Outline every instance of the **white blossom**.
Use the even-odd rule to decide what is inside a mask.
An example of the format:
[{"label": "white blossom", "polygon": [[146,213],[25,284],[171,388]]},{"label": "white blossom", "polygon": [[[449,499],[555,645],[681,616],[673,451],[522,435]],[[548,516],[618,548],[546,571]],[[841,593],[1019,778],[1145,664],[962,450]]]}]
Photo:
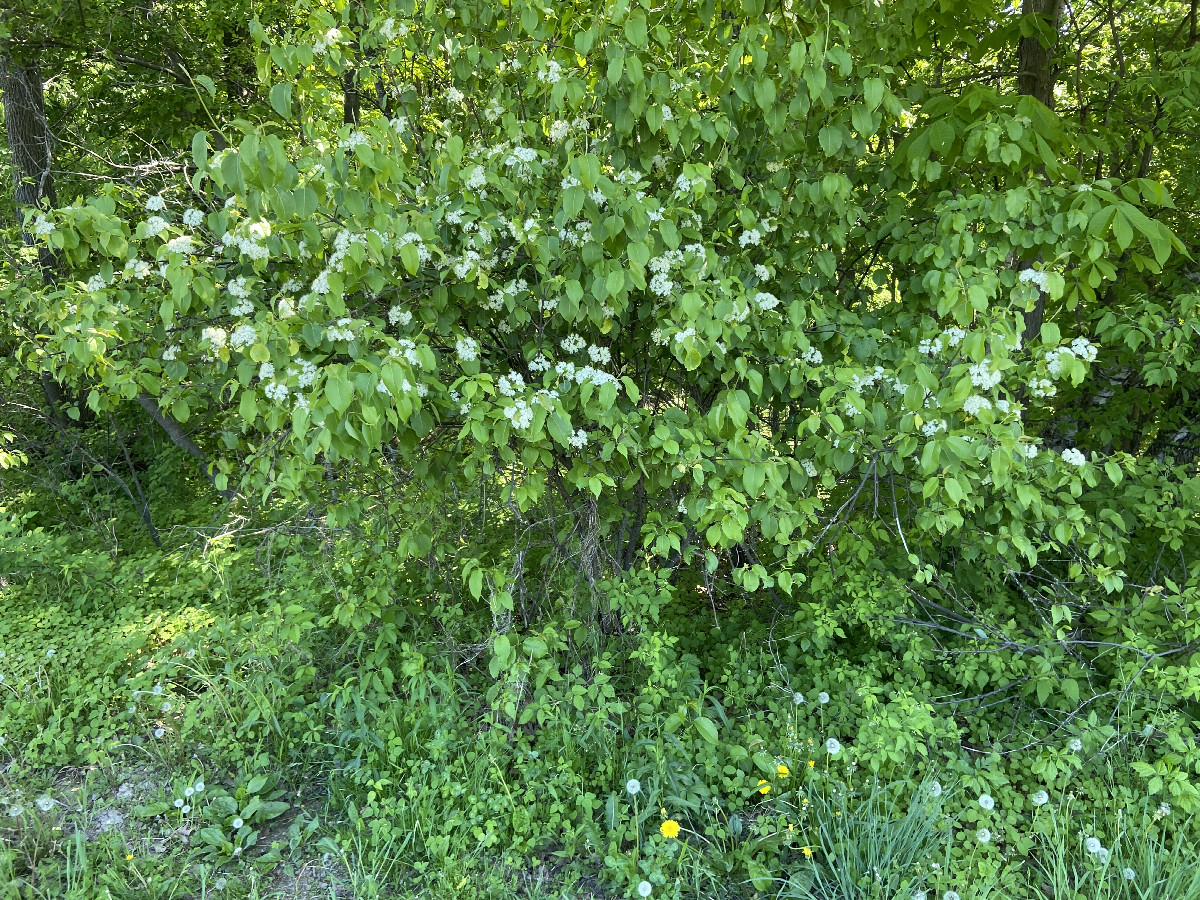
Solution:
[{"label": "white blossom", "polygon": [[1069,448],[1061,452],[1062,457],[1065,462],[1078,466],[1084,466],[1087,461],[1083,453],[1076,448]]},{"label": "white blossom", "polygon": [[164,199],[161,195],[152,195],[146,200],[145,209],[148,212],[159,212],[164,210],[166,205]]},{"label": "white blossom", "polygon": [[154,237],[169,227],[167,220],[159,216],[150,216],[145,223],[146,233],[148,237]]},{"label": "white blossom", "polygon": [[195,227],[201,225],[204,219],[204,214],[200,210],[193,208],[189,208],[183,213],[182,220],[184,225],[191,227]]},{"label": "white blossom", "polygon": [[963,410],[966,414],[974,416],[985,409],[989,409],[993,406],[987,398],[977,395],[972,395],[966,399],[963,404]]}]

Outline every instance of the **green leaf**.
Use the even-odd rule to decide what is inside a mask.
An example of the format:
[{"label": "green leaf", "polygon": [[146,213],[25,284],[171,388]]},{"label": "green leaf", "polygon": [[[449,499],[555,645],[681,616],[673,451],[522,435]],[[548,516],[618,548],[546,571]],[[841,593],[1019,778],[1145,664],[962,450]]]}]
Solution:
[{"label": "green leaf", "polygon": [[842,144],[842,133],[840,127],[830,125],[826,125],[819,132],[819,142],[826,155],[831,157],[837,153],[841,148]]},{"label": "green leaf", "polygon": [[208,136],[206,131],[199,131],[193,136],[191,146],[193,162],[201,172],[206,169],[208,160]]},{"label": "green leaf", "polygon": [[292,93],[293,85],[289,82],[281,82],[272,86],[269,93],[269,101],[271,106],[282,118],[287,119],[291,117]]},{"label": "green leaf", "polygon": [[338,372],[328,378],[325,383],[325,394],[331,404],[339,413],[343,413],[348,409],[354,394],[354,387],[345,377],[342,373]]},{"label": "green leaf", "polygon": [[711,744],[717,744],[719,737],[716,725],[708,717],[699,716],[694,721],[695,728],[702,739]]}]

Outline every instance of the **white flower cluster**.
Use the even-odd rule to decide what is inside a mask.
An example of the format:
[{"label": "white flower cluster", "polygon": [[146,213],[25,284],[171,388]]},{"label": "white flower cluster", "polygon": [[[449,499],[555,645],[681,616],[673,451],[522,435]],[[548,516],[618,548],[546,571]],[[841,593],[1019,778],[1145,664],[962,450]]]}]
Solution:
[{"label": "white flower cluster", "polygon": [[187,235],[182,235],[173,238],[167,243],[166,248],[169,253],[189,254],[194,252],[194,248],[193,239]]},{"label": "white flower cluster", "polygon": [[154,237],[169,227],[167,220],[160,216],[155,215],[147,218],[145,224],[147,237]]},{"label": "white flower cluster", "polygon": [[573,354],[583,350],[587,343],[583,338],[576,334],[570,334],[560,342],[560,346],[567,354]]},{"label": "white flower cluster", "polygon": [[325,337],[331,341],[344,341],[348,342],[356,340],[355,325],[354,320],[348,317],[344,317],[337,320],[334,325],[327,325],[324,330]]},{"label": "white flower cluster", "polygon": [[1039,398],[1048,398],[1056,395],[1057,389],[1053,382],[1049,379],[1033,378],[1030,382],[1030,391],[1033,396]]},{"label": "white flower cluster", "polygon": [[389,356],[393,358],[398,358],[402,357],[411,365],[415,367],[420,367],[420,357],[415,344],[412,340],[406,338],[402,338],[397,341],[397,345],[389,350]]},{"label": "white flower cluster", "polygon": [[538,158],[538,152],[534,149],[517,146],[512,149],[503,161],[504,166],[512,169],[517,178],[527,178],[531,172],[529,164]]},{"label": "white flower cluster", "polygon": [[1080,336],[1072,340],[1071,347],[1071,351],[1078,357],[1090,362],[1095,361],[1097,354],[1097,349],[1086,337]]},{"label": "white flower cluster", "polygon": [[1040,290],[1044,292],[1048,289],[1048,273],[1030,268],[1026,268],[1019,273],[1018,278],[1019,282],[1034,284]]},{"label": "white flower cluster", "polygon": [[1002,377],[1000,373],[992,372],[990,368],[990,364],[986,361],[971,365],[969,371],[971,380],[973,385],[982,390],[990,390],[1000,383]]},{"label": "white flower cluster", "polygon": [[524,389],[525,383],[522,375],[518,372],[512,371],[508,375],[499,377],[497,384],[497,389],[503,396],[514,397],[517,392]]},{"label": "white flower cluster", "polygon": [[465,99],[465,94],[456,87],[452,85],[447,88],[446,96],[447,102],[453,105],[461,104]]},{"label": "white flower cluster", "polygon": [[389,17],[380,26],[378,30],[379,35],[386,41],[391,41],[398,37],[404,37],[410,32],[410,25],[406,22],[397,23],[393,18]]},{"label": "white flower cluster", "polygon": [[223,245],[227,247],[237,246],[241,254],[251,260],[267,259],[270,255],[268,250],[261,242],[270,232],[269,225],[265,223],[255,223],[247,229],[249,233],[245,235],[240,235],[233,231],[226,232],[221,239]]},{"label": "white flower cluster", "polygon": [[805,459],[801,461],[801,465],[806,474],[811,478],[816,478],[818,474],[818,470],[815,464],[809,459]]},{"label": "white flower cluster", "polygon": [[163,351],[161,356],[162,360],[168,362],[176,360],[181,349],[180,345],[174,344],[169,346]]},{"label": "white flower cluster", "polygon": [[91,277],[86,284],[86,289],[89,293],[93,293],[101,291],[107,286],[104,277],[100,274],[96,274]]},{"label": "white flower cluster", "polygon": [[767,281],[771,276],[770,270],[764,265],[760,264],[756,264],[753,269],[755,276],[761,281]]},{"label": "white flower cluster", "polygon": [[281,403],[285,401],[289,393],[289,388],[285,385],[276,381],[269,381],[264,383],[263,388],[265,396],[269,399],[277,403]]},{"label": "white flower cluster", "polygon": [[618,384],[617,379],[612,375],[590,365],[586,365],[578,368],[571,362],[564,361],[555,364],[555,373],[566,380],[571,380],[580,385],[587,383],[597,387],[607,384]]},{"label": "white flower cluster", "polygon": [[684,253],[679,250],[669,250],[650,260],[648,266],[654,274],[651,279],[649,285],[650,291],[661,297],[666,297],[673,291],[675,284],[668,276],[672,268],[682,266],[684,261]]},{"label": "white flower cluster", "polygon": [[814,366],[819,365],[823,362],[823,354],[815,347],[811,346],[803,351],[800,358],[804,361]]},{"label": "white flower cluster", "polygon": [[549,59],[544,67],[539,67],[537,75],[538,80],[544,83],[551,84],[556,84],[562,78],[562,67],[560,63],[553,59]]},{"label": "white flower cluster", "polygon": [[189,208],[183,213],[182,220],[184,225],[190,227],[196,227],[202,224],[204,219],[204,214],[200,210],[193,208]]},{"label": "white flower cluster", "polygon": [[605,365],[611,362],[611,352],[609,348],[595,345],[590,345],[588,348],[589,357],[592,362]]},{"label": "white flower cluster", "polygon": [[346,137],[340,140],[338,145],[340,149],[347,150],[352,150],[357,147],[368,144],[370,139],[362,132],[358,130],[352,130]]},{"label": "white flower cluster", "polygon": [[[851,388],[857,392],[861,392],[874,386],[878,382],[888,382],[893,380],[888,377],[885,370],[882,366],[877,365],[871,373],[862,375],[856,374],[851,377]],[[894,384],[898,385],[898,381]],[[897,387],[898,390],[902,389]]]},{"label": "white flower cluster", "polygon": [[148,212],[160,212],[164,210],[166,205],[164,199],[161,195],[152,195],[146,200],[145,209]]},{"label": "white flower cluster", "polygon": [[250,299],[250,292],[245,276],[239,276],[227,285],[227,292],[239,302],[230,309],[231,314],[238,316],[253,314],[254,306]]},{"label": "white flower cluster", "polygon": [[932,419],[923,423],[921,430],[926,437],[932,437],[940,431],[947,431],[947,422],[943,419]]},{"label": "white flower cluster", "polygon": [[287,374],[291,377],[296,377],[299,388],[306,388],[310,386],[315,382],[318,372],[317,365],[308,359],[298,358],[294,361],[299,367],[289,367]]},{"label": "white flower cluster", "polygon": [[762,238],[762,233],[757,228],[743,231],[739,239],[739,245],[744,248],[753,245],[760,245]]},{"label": "white flower cluster", "polygon": [[339,29],[335,28],[330,28],[320,37],[314,42],[313,49],[314,55],[322,55],[326,53],[330,47],[336,46],[341,37],[341,33]]},{"label": "white flower cluster", "polygon": [[141,280],[149,276],[151,270],[150,263],[136,258],[128,260],[124,268],[124,272],[126,276]]},{"label": "white flower cluster", "polygon": [[243,324],[236,327],[230,335],[229,340],[229,345],[232,350],[239,351],[252,344],[257,340],[257,334],[254,326],[247,324]]},{"label": "white flower cluster", "polygon": [[475,340],[469,337],[461,337],[456,342],[456,354],[460,362],[471,362],[478,359],[479,344]]},{"label": "white flower cluster", "polygon": [[918,345],[919,352],[929,355],[935,355],[941,352],[944,347],[957,347],[967,335],[962,328],[952,327],[945,330],[936,338],[921,340]]},{"label": "white flower cluster", "polygon": [[205,327],[202,332],[202,340],[207,341],[211,349],[215,351],[225,347],[228,339],[228,335],[224,329],[219,327]]},{"label": "white flower cluster", "polygon": [[579,450],[586,446],[588,442],[588,434],[582,429],[576,429],[568,439],[569,445],[574,449]]},{"label": "white flower cluster", "polygon": [[399,305],[395,305],[390,308],[388,312],[388,321],[393,326],[398,325],[402,327],[409,325],[412,319],[412,313]]},{"label": "white flower cluster", "polygon": [[470,190],[477,191],[483,189],[486,185],[486,172],[483,166],[475,166],[470,172],[466,181],[465,186]]},{"label": "white flower cluster", "polygon": [[532,424],[533,416],[533,410],[530,404],[525,400],[521,398],[514,399],[513,405],[509,406],[504,409],[504,414],[516,429],[522,430],[528,428]]},{"label": "white flower cluster", "polygon": [[35,236],[43,236],[51,234],[56,230],[56,226],[51,222],[47,220],[44,216],[39,215],[35,221],[33,227],[33,232]]},{"label": "white flower cluster", "polygon": [[1062,452],[1062,459],[1066,462],[1076,466],[1085,466],[1087,461],[1083,453],[1076,448],[1068,448]]},{"label": "white flower cluster", "polygon": [[528,291],[528,283],[523,279],[515,279],[498,290],[491,293],[483,304],[486,309],[497,312],[505,309],[507,303],[510,299],[515,301],[516,297],[520,294]]},{"label": "white flower cluster", "polygon": [[774,294],[767,292],[760,292],[754,295],[754,301],[761,311],[766,312],[775,309],[779,303],[778,299]]},{"label": "white flower cluster", "polygon": [[691,193],[694,187],[704,183],[703,179],[699,178],[695,179],[690,179],[681,173],[676,179],[675,184],[675,197],[680,198]]},{"label": "white flower cluster", "polygon": [[568,246],[573,247],[577,247],[587,243],[592,240],[591,221],[577,222],[571,230],[564,226],[559,232],[559,237],[562,242]]},{"label": "white flower cluster", "polygon": [[993,408],[990,400],[984,397],[977,395],[972,395],[965,400],[962,409],[967,415],[977,416],[981,411]]}]

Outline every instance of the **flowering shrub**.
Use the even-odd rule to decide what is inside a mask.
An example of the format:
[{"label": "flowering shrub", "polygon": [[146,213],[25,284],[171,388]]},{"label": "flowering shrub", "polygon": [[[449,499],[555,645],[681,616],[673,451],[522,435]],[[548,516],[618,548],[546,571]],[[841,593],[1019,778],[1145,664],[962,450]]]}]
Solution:
[{"label": "flowering shrub", "polygon": [[[374,502],[360,486],[384,471],[422,484],[422,499],[397,501],[393,561],[446,560],[488,619],[490,701],[518,715],[527,679],[550,678],[551,612],[570,623],[581,585],[595,630],[650,625],[686,586],[711,599],[730,591],[784,607],[803,653],[854,652],[829,664],[828,683],[880,684],[894,656],[908,654],[903,683],[874,711],[943,734],[925,673],[936,658],[956,711],[1004,701],[1038,709],[1034,746],[1083,720],[1122,741],[1200,686],[1188,629],[1199,589],[1186,550],[1196,544],[1195,471],[1169,469],[1120,428],[1076,422],[1123,368],[1166,383],[1184,378],[1198,331],[1195,301],[1180,298],[1166,321],[1147,305],[1128,315],[1100,301],[1126,272],[1158,275],[1183,245],[1156,216],[1171,200],[1154,180],[1094,180],[1071,165],[1076,139],[1041,103],[983,86],[926,101],[903,73],[926,49],[902,12],[884,5],[821,11],[751,4],[718,15],[710,4],[555,6],[519,2],[310,8],[307,27],[286,35],[254,25],[261,75],[277,120],[239,126],[241,137],[196,134],[188,180],[146,197],[117,187],[32,219],[32,234],[62,265],[62,280],[47,288],[30,279],[3,292],[25,364],[77,390],[92,415],[143,402],[166,422],[198,424],[215,486],[251,498],[330,502],[332,525],[352,523]],[[459,503],[459,485],[498,485],[519,537],[511,557],[497,552],[495,531],[445,537],[431,520]],[[857,747],[872,766],[895,762],[877,731],[825,738],[829,756]],[[349,76],[380,102],[349,121],[327,99]],[[383,592],[342,602],[333,619],[358,628],[384,616]],[[1183,803],[1197,802],[1188,773],[1159,760],[1143,763]],[[1034,773],[1053,783],[1069,763],[1048,748]],[[635,573],[657,569],[675,580],[645,592]],[[672,724],[710,735],[711,717],[681,715]],[[339,470],[363,479],[332,502]],[[673,652],[665,638],[640,650],[647,660]],[[554,600],[539,607],[534,581]]]}]

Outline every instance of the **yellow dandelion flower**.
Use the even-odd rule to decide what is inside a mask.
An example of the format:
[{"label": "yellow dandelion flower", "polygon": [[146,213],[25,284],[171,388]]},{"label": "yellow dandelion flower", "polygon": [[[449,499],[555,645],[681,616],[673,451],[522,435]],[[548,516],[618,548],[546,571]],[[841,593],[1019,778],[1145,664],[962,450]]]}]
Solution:
[{"label": "yellow dandelion flower", "polygon": [[760,779],[758,782],[758,791],[760,794],[765,795],[769,793],[772,787],[765,781]]},{"label": "yellow dandelion flower", "polygon": [[810,769],[815,767],[815,761],[813,760],[808,760],[807,764]]},{"label": "yellow dandelion flower", "polygon": [[792,833],[795,829],[795,827],[794,823],[788,823],[787,826],[787,830]]},{"label": "yellow dandelion flower", "polygon": [[802,852],[804,853],[805,857],[811,859],[813,855],[813,852],[810,847],[806,846],[802,848]]},{"label": "yellow dandelion flower", "polygon": [[132,860],[133,858],[133,854],[126,854],[125,859],[128,860]]},{"label": "yellow dandelion flower", "polygon": [[676,820],[668,819],[660,825],[660,831],[664,837],[671,838],[677,838],[680,832],[680,825]]},{"label": "yellow dandelion flower", "polygon": [[782,764],[777,766],[777,774],[781,777],[786,777],[790,775],[790,771],[787,766]]}]

